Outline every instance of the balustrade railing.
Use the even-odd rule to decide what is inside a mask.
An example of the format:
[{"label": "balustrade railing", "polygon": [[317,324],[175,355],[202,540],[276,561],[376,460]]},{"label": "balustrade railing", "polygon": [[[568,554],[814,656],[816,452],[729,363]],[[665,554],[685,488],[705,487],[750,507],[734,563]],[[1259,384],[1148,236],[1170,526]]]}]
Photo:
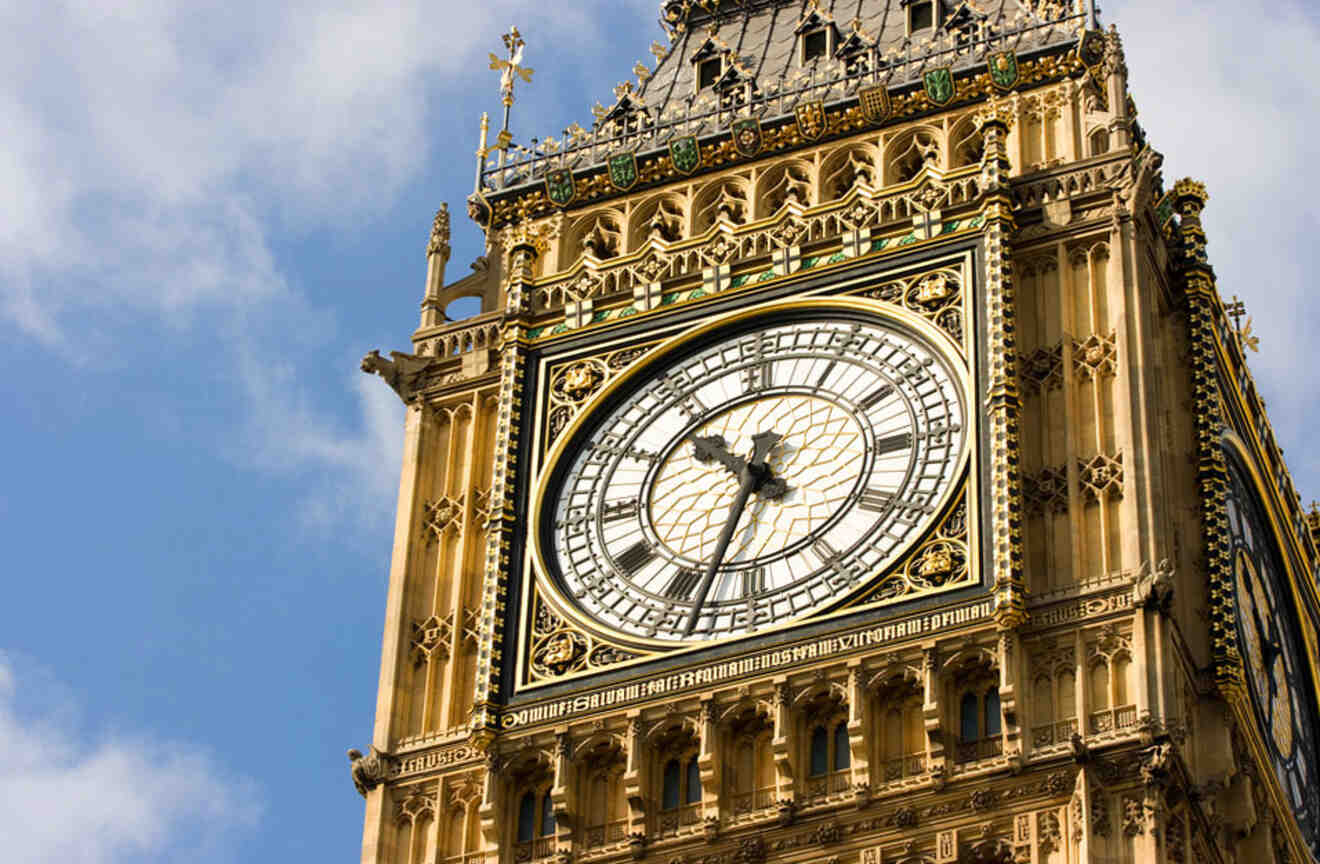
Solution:
[{"label": "balustrade railing", "polygon": [[957,762],[968,762],[997,757],[1002,754],[1003,746],[1002,738],[995,736],[969,741],[959,741],[955,749],[955,757]]},{"label": "balustrade railing", "polygon": [[1088,717],[1088,732],[1095,734],[1108,732],[1135,726],[1137,721],[1136,705],[1125,705],[1112,708],[1091,712]]},{"label": "balustrade railing", "polygon": [[926,754],[910,754],[896,758],[887,760],[883,764],[883,782],[893,782],[898,780],[923,775],[926,770]]},{"label": "balustrade railing", "polygon": [[514,860],[518,862],[538,860],[554,857],[555,849],[555,838],[549,836],[536,839],[528,843],[514,843]]},{"label": "balustrade railing", "polygon": [[600,825],[588,826],[585,830],[585,845],[587,849],[594,849],[625,842],[628,838],[628,821],[624,819],[611,821]]},{"label": "balustrade railing", "polygon": [[851,790],[851,770],[845,769],[806,779],[804,791],[804,800],[812,801],[846,793]]},{"label": "balustrade railing", "polygon": [[776,789],[772,787],[766,787],[743,793],[738,793],[731,796],[731,809],[735,818],[751,813],[772,808],[776,805]]},{"label": "balustrade railing", "polygon": [[659,833],[662,837],[677,834],[701,822],[702,806],[699,802],[659,812]]},{"label": "balustrade railing", "polygon": [[435,858],[436,864],[485,864],[489,853],[485,852],[471,852],[462,854],[447,856],[438,856]]},{"label": "balustrade railing", "polygon": [[1045,747],[1057,744],[1064,744],[1068,742],[1073,734],[1079,731],[1077,718],[1071,717],[1052,723],[1032,727],[1032,747]]}]

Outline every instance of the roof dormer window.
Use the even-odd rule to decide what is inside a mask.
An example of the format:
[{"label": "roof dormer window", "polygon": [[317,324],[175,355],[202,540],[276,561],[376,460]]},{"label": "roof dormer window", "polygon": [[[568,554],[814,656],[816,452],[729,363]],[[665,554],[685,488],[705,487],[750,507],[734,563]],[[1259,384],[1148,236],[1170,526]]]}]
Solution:
[{"label": "roof dormer window", "polygon": [[936,25],[936,10],[934,0],[912,0],[907,5],[908,36],[912,36],[925,31],[933,29]]},{"label": "roof dormer window", "polygon": [[717,85],[725,71],[728,54],[728,46],[717,40],[715,36],[711,34],[691,57],[690,61],[693,65],[694,85],[695,93],[700,93]]},{"label": "roof dormer window", "polygon": [[813,0],[808,6],[806,14],[800,19],[795,31],[799,46],[799,63],[804,66],[813,63],[818,59],[832,55],[836,48],[836,29],[832,18],[820,11],[818,0]]},{"label": "roof dormer window", "polygon": [[698,61],[696,79],[698,92],[711,88],[719,81],[722,71],[722,60],[718,57]]},{"label": "roof dormer window", "polygon": [[829,32],[825,27],[802,34],[802,63],[806,64],[827,55],[829,47]]}]

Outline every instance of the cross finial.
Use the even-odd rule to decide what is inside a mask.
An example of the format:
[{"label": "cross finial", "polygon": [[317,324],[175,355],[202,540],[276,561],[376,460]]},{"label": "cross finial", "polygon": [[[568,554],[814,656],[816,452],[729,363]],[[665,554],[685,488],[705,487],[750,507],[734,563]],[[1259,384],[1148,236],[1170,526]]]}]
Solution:
[{"label": "cross finial", "polygon": [[1233,320],[1236,331],[1241,329],[1241,319],[1246,313],[1244,302],[1239,299],[1237,295],[1233,295],[1231,303],[1225,304],[1225,311]]},{"label": "cross finial", "polygon": [[508,128],[511,107],[514,103],[514,88],[515,80],[520,78],[525,83],[531,83],[534,70],[521,66],[525,43],[516,26],[512,26],[509,32],[501,36],[507,52],[507,59],[501,58],[493,52],[489,53],[490,69],[501,72],[500,85],[501,100],[504,107],[504,120],[502,128],[497,137],[497,147],[505,151],[513,140]]}]

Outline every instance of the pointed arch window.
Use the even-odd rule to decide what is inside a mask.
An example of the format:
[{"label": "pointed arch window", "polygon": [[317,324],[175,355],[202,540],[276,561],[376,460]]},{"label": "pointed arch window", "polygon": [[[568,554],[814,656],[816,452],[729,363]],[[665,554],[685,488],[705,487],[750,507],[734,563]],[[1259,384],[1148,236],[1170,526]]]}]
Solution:
[{"label": "pointed arch window", "polygon": [[525,791],[519,800],[517,830],[517,843],[530,843],[536,834],[536,795],[532,790]]},{"label": "pointed arch window", "polygon": [[548,788],[543,794],[541,798],[541,814],[539,836],[544,837],[554,835],[556,824],[552,797]]},{"label": "pointed arch window", "polygon": [[810,741],[809,766],[809,774],[813,777],[819,777],[825,775],[829,769],[829,740],[826,728],[821,724],[812,729]]},{"label": "pointed arch window", "polygon": [[984,698],[984,733],[982,737],[990,738],[1001,734],[1001,722],[1002,718],[999,692],[997,687],[992,687],[986,691]]},{"label": "pointed arch window", "polygon": [[680,784],[681,780],[680,765],[678,759],[669,759],[663,767],[662,782],[661,809],[666,810],[676,809],[679,805],[680,799]]},{"label": "pointed arch window", "polygon": [[979,736],[980,725],[978,711],[978,699],[976,694],[972,692],[965,692],[962,696],[960,702],[960,739],[965,742],[975,741]]},{"label": "pointed arch window", "polygon": [[850,757],[849,737],[846,723],[841,721],[834,728],[834,750],[832,764],[832,770],[837,771],[845,770],[851,768]]},{"label": "pointed arch window", "polygon": [[701,785],[699,765],[695,755],[687,761],[683,800],[684,804],[693,804],[701,801]]}]

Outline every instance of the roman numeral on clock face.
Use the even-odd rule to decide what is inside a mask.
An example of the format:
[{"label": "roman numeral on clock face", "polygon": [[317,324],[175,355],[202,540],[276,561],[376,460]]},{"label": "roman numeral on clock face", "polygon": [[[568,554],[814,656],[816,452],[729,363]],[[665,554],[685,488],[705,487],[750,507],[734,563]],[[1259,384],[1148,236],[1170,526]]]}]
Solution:
[{"label": "roman numeral on clock face", "polygon": [[633,576],[643,567],[655,558],[658,552],[644,540],[639,540],[614,557],[616,565],[629,577]]},{"label": "roman numeral on clock face", "polygon": [[772,365],[766,359],[742,369],[742,381],[746,391],[755,391],[767,389],[774,385]]},{"label": "roman numeral on clock face", "polygon": [[765,567],[757,567],[742,571],[742,594],[745,598],[765,591]]},{"label": "roman numeral on clock face", "polygon": [[894,502],[895,493],[887,490],[867,489],[860,494],[859,508],[872,512],[883,512]]},{"label": "roman numeral on clock face", "polygon": [[626,499],[606,503],[602,511],[601,517],[603,521],[607,523],[629,518],[637,515],[639,507],[637,499]]},{"label": "roman numeral on clock face", "polygon": [[894,388],[888,384],[884,384],[865,397],[858,403],[860,408],[864,411],[869,410],[893,394]]},{"label": "roman numeral on clock face", "polygon": [[701,577],[701,573],[695,570],[687,569],[680,569],[666,586],[663,592],[664,596],[671,600],[687,600],[697,586]]},{"label": "roman numeral on clock face", "polygon": [[904,432],[878,439],[874,445],[873,451],[877,456],[912,448],[912,432]]}]

